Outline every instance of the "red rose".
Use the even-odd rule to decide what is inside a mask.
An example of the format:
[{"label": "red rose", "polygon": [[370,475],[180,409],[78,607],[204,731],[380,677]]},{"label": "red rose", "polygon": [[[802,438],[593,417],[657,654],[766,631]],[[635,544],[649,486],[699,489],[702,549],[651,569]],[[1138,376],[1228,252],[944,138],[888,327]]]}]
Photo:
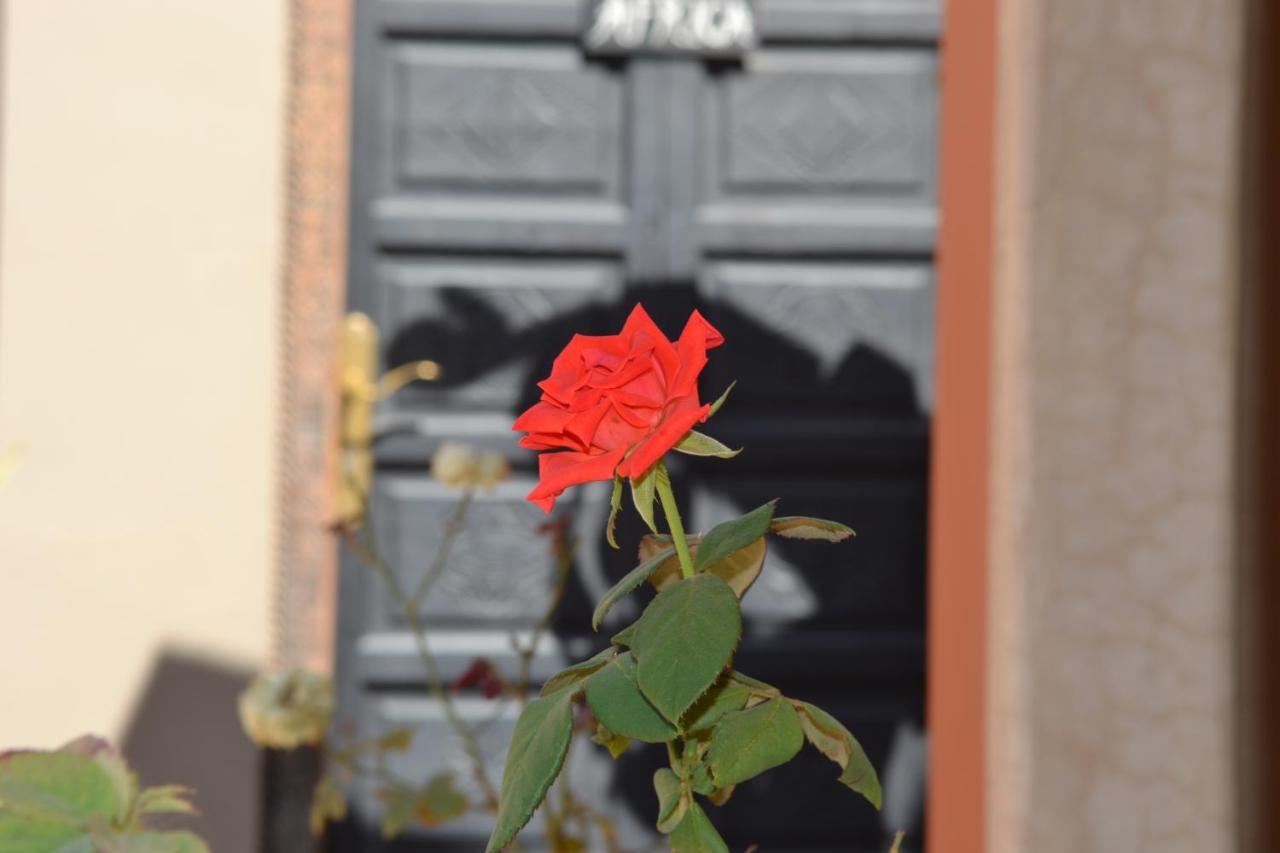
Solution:
[{"label": "red rose", "polygon": [[611,336],[576,335],[553,363],[551,376],[539,383],[543,398],[516,420],[513,429],[529,433],[520,440],[521,447],[545,451],[539,458],[540,483],[526,498],[550,512],[557,497],[569,486],[626,475],[636,481],[695,426],[707,418],[711,406],[700,404],[696,380],[706,363],[706,351],[723,343],[723,336],[694,310],[677,342],[669,341],[641,306],[637,304],[620,334]]}]

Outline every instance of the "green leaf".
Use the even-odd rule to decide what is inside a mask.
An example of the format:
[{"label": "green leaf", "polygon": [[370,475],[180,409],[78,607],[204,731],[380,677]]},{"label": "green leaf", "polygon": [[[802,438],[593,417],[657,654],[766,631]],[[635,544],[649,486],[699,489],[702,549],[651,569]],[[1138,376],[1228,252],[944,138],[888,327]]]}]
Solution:
[{"label": "green leaf", "polygon": [[638,512],[652,532],[658,533],[654,518],[654,503],[659,472],[659,466],[654,465],[638,479],[631,480],[633,502]]},{"label": "green leaf", "polygon": [[712,731],[707,761],[718,787],[737,784],[792,759],[803,745],[804,737],[799,716],[789,702],[779,697],[749,709],[726,715]]},{"label": "green leaf", "polygon": [[330,821],[340,822],[346,818],[348,811],[348,804],[343,790],[332,778],[326,775],[317,784],[313,792],[309,814],[309,827],[313,836],[319,837],[323,832],[326,823]]},{"label": "green leaf", "polygon": [[[767,552],[767,540],[763,536],[744,548],[734,552],[712,565],[705,567],[701,572],[718,575],[729,584],[740,600],[761,574]],[[666,560],[648,580],[659,592],[682,577],[678,556]],[[696,538],[690,541],[691,552],[696,555],[699,543]],[[640,550],[644,551],[644,539]]]},{"label": "green leaf", "polygon": [[716,401],[711,406],[708,417],[715,415],[726,401],[730,393],[736,385],[736,380],[734,380]]},{"label": "green leaf", "polygon": [[695,792],[704,796],[708,796],[716,790],[716,785],[710,774],[710,770],[702,760],[700,758],[695,762],[687,764],[686,771],[690,784]]},{"label": "green leaf", "polygon": [[138,785],[136,776],[129,768],[120,752],[106,741],[95,736],[87,735],[72,740],[58,749],[57,753],[70,753],[88,757],[95,761],[110,781],[114,790],[115,812],[114,817],[116,825],[123,827],[129,820],[138,792]]},{"label": "green leaf", "polygon": [[669,837],[672,853],[729,853],[729,849],[704,812],[697,803],[691,802],[683,819]]},{"label": "green leaf", "polygon": [[670,834],[683,820],[690,804],[690,800],[678,776],[670,768],[660,768],[654,773],[653,782],[659,805],[656,828],[664,834]]},{"label": "green leaf", "polygon": [[384,840],[394,840],[415,822],[415,814],[417,809],[418,793],[410,788],[395,787],[382,790],[379,795],[384,803],[381,827],[381,835]]},{"label": "green leaf", "polygon": [[487,853],[499,853],[527,823],[559,773],[568,750],[572,732],[572,711],[573,691],[566,690],[559,693],[535,699],[526,706],[518,719],[509,747],[501,785],[499,809],[494,830],[487,847]]},{"label": "green leaf", "polygon": [[194,834],[187,832],[146,832],[138,834],[116,836],[111,838],[111,846],[107,848],[112,853],[210,853],[206,843]]},{"label": "green leaf", "polygon": [[691,734],[706,730],[717,723],[726,714],[742,710],[752,696],[749,688],[723,676],[720,681],[699,699],[685,715],[682,727],[683,731]]},{"label": "green leaf", "polygon": [[545,696],[555,693],[564,688],[582,681],[608,663],[617,653],[616,649],[612,647],[605,649],[588,659],[575,664],[554,675],[546,681],[539,694]]},{"label": "green leaf", "polygon": [[753,678],[735,670],[730,673],[730,678],[749,689],[753,698],[769,699],[781,695],[780,691],[771,685]]},{"label": "green leaf", "polygon": [[469,807],[468,799],[457,787],[454,775],[450,772],[439,773],[431,779],[418,797],[416,816],[418,822],[426,826],[434,827],[458,818],[465,814]]},{"label": "green leaf", "polygon": [[723,806],[729,801],[736,789],[736,785],[731,785],[723,788],[718,788],[707,795],[710,802],[717,806]]},{"label": "green leaf", "polygon": [[410,728],[399,727],[389,731],[378,738],[375,744],[377,750],[385,752],[405,752],[411,747],[414,734]]},{"label": "green leaf", "polygon": [[855,531],[846,525],[837,522],[821,519],[797,516],[773,518],[770,528],[773,533],[787,538],[828,541],[833,543],[842,541],[856,535]]},{"label": "green leaf", "polygon": [[682,440],[673,447],[674,450],[689,455],[704,457],[714,457],[724,459],[730,459],[742,453],[742,448],[735,450],[730,448],[716,439],[696,431],[691,430]]},{"label": "green leaf", "polygon": [[629,648],[633,645],[636,628],[636,624],[634,623],[615,634],[611,639],[611,645],[618,646]]},{"label": "green leaf", "polygon": [[606,538],[609,545],[616,550],[619,546],[615,537],[616,520],[621,506],[624,479],[615,474],[614,478],[610,503],[611,507],[606,529]]},{"label": "green leaf", "polygon": [[633,651],[638,661],[637,680],[641,691],[666,719],[676,722],[712,684],[730,662],[741,634],[741,615],[737,597],[725,581],[714,574],[702,574],[676,582],[657,595],[638,620]]},{"label": "green leaf", "polygon": [[699,571],[718,562],[734,552],[746,547],[765,535],[769,527],[776,501],[772,501],[738,518],[716,526],[700,540],[699,551],[694,560],[694,569]]},{"label": "green leaf", "polygon": [[467,798],[456,786],[453,774],[448,771],[436,775],[421,789],[399,785],[383,788],[378,794],[385,804],[381,829],[383,838],[387,840],[395,839],[411,826],[417,825],[435,827],[462,816],[467,812],[469,805]]},{"label": "green leaf", "polygon": [[617,759],[630,747],[631,739],[613,732],[601,723],[597,723],[597,729],[591,740],[606,748],[613,759]]},{"label": "green leaf", "polygon": [[192,789],[182,786],[173,785],[147,788],[139,794],[135,808],[138,814],[194,814],[198,812],[191,801],[194,792]]},{"label": "green leaf", "polygon": [[598,630],[607,614],[617,602],[645,582],[663,563],[667,558],[675,553],[674,549],[667,549],[632,570],[620,580],[602,597],[593,614],[593,629]]},{"label": "green leaf", "polygon": [[839,781],[862,795],[877,809],[882,808],[882,790],[874,767],[860,744],[840,722],[822,709],[805,702],[795,702],[805,737],[821,752],[841,767],[842,771]]},{"label": "green leaf", "polygon": [[0,849],[8,853],[48,853],[52,851],[71,851],[93,853],[92,841],[81,828],[51,819],[29,818],[0,810]]},{"label": "green leaf", "polygon": [[647,743],[664,743],[677,737],[678,732],[646,699],[637,685],[637,664],[629,651],[619,656],[589,679],[586,686],[586,699],[597,719],[612,732]]},{"label": "green leaf", "polygon": [[56,818],[68,823],[84,825],[93,817],[113,821],[121,810],[116,780],[92,756],[60,751],[16,753],[0,761],[0,805],[10,813],[40,818]]}]

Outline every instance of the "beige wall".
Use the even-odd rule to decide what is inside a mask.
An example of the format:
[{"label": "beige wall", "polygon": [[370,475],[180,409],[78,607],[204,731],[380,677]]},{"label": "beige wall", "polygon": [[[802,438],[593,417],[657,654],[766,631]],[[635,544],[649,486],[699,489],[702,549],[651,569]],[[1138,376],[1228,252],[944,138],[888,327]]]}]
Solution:
[{"label": "beige wall", "polygon": [[86,730],[121,736],[162,649],[247,670],[261,663],[268,649],[270,568],[272,560],[278,280],[281,244],[286,4],[280,0],[7,0],[3,61],[3,160],[0,174],[0,447],[24,445],[25,459],[0,498],[0,746],[54,744]]},{"label": "beige wall", "polygon": [[1233,0],[1035,0],[1004,5],[996,389],[991,741],[991,849],[1003,853],[1226,853],[1238,848],[1234,738],[1234,462],[1239,135],[1243,1]]}]

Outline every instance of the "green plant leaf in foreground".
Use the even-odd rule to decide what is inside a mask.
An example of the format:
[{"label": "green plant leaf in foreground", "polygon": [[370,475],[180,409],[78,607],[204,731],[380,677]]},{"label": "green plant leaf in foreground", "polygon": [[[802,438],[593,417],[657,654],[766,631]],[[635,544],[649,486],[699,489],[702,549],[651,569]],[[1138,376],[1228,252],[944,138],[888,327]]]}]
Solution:
[{"label": "green plant leaf in foreground", "polygon": [[148,832],[113,837],[109,841],[110,846],[105,846],[101,849],[115,853],[209,853],[208,848],[203,840],[190,832]]},{"label": "green plant leaf in foreground", "polygon": [[688,794],[684,789],[678,776],[670,768],[659,768],[654,775],[653,782],[659,805],[656,828],[664,834],[670,834],[683,820],[691,803]]},{"label": "green plant leaf in foreground", "polygon": [[588,659],[573,665],[554,675],[546,681],[541,690],[540,695],[546,696],[557,692],[566,687],[584,680],[611,661],[617,653],[617,649],[611,646]]},{"label": "green plant leaf in foreground", "polygon": [[706,730],[715,724],[727,714],[742,710],[751,697],[751,689],[723,675],[719,682],[709,690],[690,708],[683,721],[682,730],[691,734]]},{"label": "green plant leaf in foreground", "polygon": [[781,695],[780,691],[771,685],[753,678],[735,670],[730,673],[730,679],[748,688],[753,699],[766,700]]},{"label": "green plant leaf in foreground", "polygon": [[54,851],[73,853],[94,853],[93,842],[84,830],[53,819],[46,819],[23,817],[0,810],[0,849],[9,853],[48,853]]},{"label": "green plant leaf in foreground", "polygon": [[575,690],[566,689],[558,693],[538,698],[528,704],[518,719],[509,747],[501,785],[499,809],[495,826],[487,847],[487,853],[498,853],[511,841],[530,819],[560,771],[569,747],[572,731],[572,704]]},{"label": "green plant leaf in foreground", "polygon": [[822,709],[805,702],[795,702],[805,737],[821,752],[842,768],[839,781],[865,797],[875,808],[880,809],[882,805],[882,789],[875,770],[861,745],[841,723]]},{"label": "green plant leaf in foreground", "polygon": [[606,528],[606,540],[613,549],[620,549],[615,537],[616,520],[621,506],[623,487],[623,479],[615,474],[613,482],[610,504],[610,513]]},{"label": "green plant leaf in foreground", "polygon": [[799,715],[787,700],[778,697],[749,709],[726,715],[713,730],[706,761],[718,788],[735,785],[791,760],[803,745],[804,739]]},{"label": "green plant leaf in foreground", "polygon": [[739,518],[719,524],[701,538],[698,553],[694,560],[694,570],[700,571],[718,562],[734,552],[746,547],[765,535],[769,528],[776,502],[771,501]]},{"label": "green plant leaf in foreground", "polygon": [[[733,552],[716,563],[701,570],[724,578],[741,600],[760,574],[767,554],[767,538],[763,536],[743,548]],[[677,557],[673,554],[648,579],[658,592],[680,579],[682,575]],[[639,549],[641,560],[647,560],[669,545],[669,538],[647,534],[642,538]],[[690,548],[695,557],[700,544],[700,537],[692,537],[689,541]]]},{"label": "green plant leaf in foreground", "polygon": [[683,820],[676,827],[669,837],[672,853],[729,853],[729,849],[704,812],[696,802],[690,802]]},{"label": "green plant leaf in foreground", "polygon": [[657,529],[654,518],[654,504],[659,473],[659,466],[654,465],[637,480],[633,478],[631,482],[633,503],[637,511],[650,530],[657,534]]},{"label": "green plant leaf in foreground", "polygon": [[161,786],[146,789],[139,794],[135,808],[138,814],[196,814],[196,809],[191,800],[194,792],[190,789],[183,786]]},{"label": "green plant leaf in foreground", "polygon": [[586,683],[586,699],[597,719],[613,733],[648,743],[664,743],[676,737],[678,732],[648,701],[640,691],[636,679],[637,666],[630,651],[619,656],[591,677]]},{"label": "green plant leaf in foreground", "polygon": [[0,851],[7,853],[94,853],[208,853],[204,842],[189,832],[146,832],[139,818],[149,814],[194,812],[189,790],[180,786],[163,786],[138,792],[136,778],[119,753],[106,742],[94,737],[81,737],[52,752],[15,752],[0,758]]},{"label": "green plant leaf in foreground", "polygon": [[737,596],[724,580],[713,574],[701,574],[679,581],[658,594],[638,620],[633,651],[638,662],[637,680],[641,690],[651,703],[668,721],[678,721],[689,708],[715,681],[730,662],[741,635],[741,616]]},{"label": "green plant leaf in foreground", "polygon": [[596,731],[592,738],[593,742],[606,748],[613,759],[617,759],[630,747],[631,739],[613,732],[603,725],[598,723]]},{"label": "green plant leaf in foreground", "polygon": [[637,624],[633,623],[625,628],[616,633],[611,639],[611,644],[616,647],[622,647],[629,648],[633,645],[635,632]]},{"label": "green plant leaf in foreground", "polygon": [[736,380],[731,383],[716,401],[712,403],[711,408],[708,414],[708,418],[716,414],[723,405],[736,385]]},{"label": "green plant leaf in foreground", "polygon": [[114,779],[101,764],[89,755],[60,751],[56,752],[29,752],[12,754],[0,762],[0,806],[9,814],[39,818],[55,818],[74,825],[85,825],[94,818],[110,823],[122,812],[127,812],[129,803],[121,803],[118,789]]},{"label": "green plant leaf in foreground", "polygon": [[777,535],[788,538],[839,542],[856,535],[854,530],[846,525],[837,522],[821,519],[797,516],[774,518],[770,526],[771,531]]},{"label": "green plant leaf in foreground", "polygon": [[735,450],[730,448],[714,438],[692,430],[672,449],[685,454],[703,457],[714,457],[724,459],[734,458],[742,452],[741,448]]},{"label": "green plant leaf in foreground", "polygon": [[645,582],[653,572],[657,571],[667,559],[675,554],[674,548],[667,548],[633,569],[613,586],[601,599],[593,614],[592,624],[594,630],[598,630],[607,614],[617,602]]}]

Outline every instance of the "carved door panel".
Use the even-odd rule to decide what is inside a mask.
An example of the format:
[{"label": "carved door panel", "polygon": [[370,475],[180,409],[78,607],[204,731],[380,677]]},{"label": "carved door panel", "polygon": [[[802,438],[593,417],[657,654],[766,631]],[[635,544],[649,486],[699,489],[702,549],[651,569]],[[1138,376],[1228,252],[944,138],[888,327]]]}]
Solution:
[{"label": "carved door panel", "polygon": [[[861,534],[852,545],[777,547],[749,605],[741,668],[840,714],[883,769],[898,725],[920,721],[923,703],[923,591],[928,419],[932,388],[936,5],[932,0],[758,0],[753,5],[755,46],[736,57],[583,48],[594,0],[358,0],[349,304],[373,317],[383,332],[385,367],[426,357],[444,365],[442,382],[410,388],[379,409],[372,522],[383,550],[411,586],[425,570],[457,496],[428,478],[427,461],[442,439],[456,438],[511,454],[515,474],[493,494],[482,494],[422,612],[447,679],[480,656],[513,670],[509,632],[526,629],[543,613],[555,571],[539,511],[522,500],[536,477],[532,457],[518,449],[509,425],[572,332],[614,330],[638,300],[672,333],[696,305],[727,335],[703,380],[706,395],[740,382],[712,432],[749,450],[732,463],[681,463],[678,477],[696,529],[780,495],[788,511],[849,520]],[[437,704],[427,696],[412,636],[371,572],[343,555],[338,658],[340,718],[362,737],[407,724],[418,732],[414,747],[391,768],[413,779],[453,766],[465,787],[469,774]],[[770,850],[884,850],[880,819],[834,782],[834,770],[820,758],[747,784],[715,818],[735,851],[755,842]],[[535,681],[594,651],[602,641],[586,629],[591,602],[633,562],[601,541],[608,487],[582,489],[560,505],[581,535],[575,575],[556,630],[532,664]],[[575,785],[620,819],[627,849],[641,850],[652,836],[652,753],[634,750],[616,764],[595,748],[578,748],[571,757]],[[476,817],[387,846],[377,836],[381,804],[371,785],[357,790],[353,818],[334,840],[336,850],[481,849],[488,822]],[[464,694],[459,709],[481,728],[496,779],[516,709]],[[761,799],[782,796],[799,817],[772,825],[762,820]],[[627,520],[619,536],[638,539],[637,523]]]}]

